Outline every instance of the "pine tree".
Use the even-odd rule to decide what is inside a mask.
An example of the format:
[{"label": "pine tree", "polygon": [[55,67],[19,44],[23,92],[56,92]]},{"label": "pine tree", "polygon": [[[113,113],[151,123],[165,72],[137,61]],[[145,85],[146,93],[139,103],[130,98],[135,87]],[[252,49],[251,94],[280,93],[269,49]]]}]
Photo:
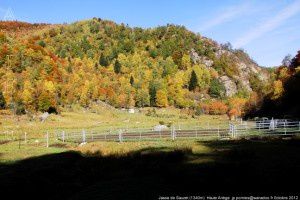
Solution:
[{"label": "pine tree", "polygon": [[156,106],[156,87],[152,84],[154,83],[150,83],[149,88],[150,103],[150,106]]},{"label": "pine tree", "polygon": [[198,85],[198,79],[196,74],[194,70],[193,70],[191,74],[191,77],[189,82],[189,86],[188,87],[190,91],[194,91]]},{"label": "pine tree", "polygon": [[2,91],[0,91],[0,109],[4,109],[6,106],[6,102],[3,95]]},{"label": "pine tree", "polygon": [[116,60],[114,66],[114,71],[117,75],[118,74],[121,72],[121,65],[118,60]]},{"label": "pine tree", "polygon": [[99,60],[99,64],[102,66],[107,67],[108,66],[108,62],[106,57],[102,54],[101,53]]},{"label": "pine tree", "polygon": [[134,84],[134,79],[132,75],[130,78],[130,83],[132,87]]}]

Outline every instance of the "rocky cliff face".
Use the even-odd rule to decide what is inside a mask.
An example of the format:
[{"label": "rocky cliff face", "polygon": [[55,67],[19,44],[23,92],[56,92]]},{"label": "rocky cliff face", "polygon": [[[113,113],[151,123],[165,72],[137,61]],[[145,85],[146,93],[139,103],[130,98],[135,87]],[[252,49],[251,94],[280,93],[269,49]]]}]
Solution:
[{"label": "rocky cliff face", "polygon": [[[220,59],[224,55],[230,57],[233,61],[235,63],[235,67],[238,71],[238,75],[231,77],[225,74],[221,74],[218,79],[224,85],[225,89],[225,93],[228,98],[236,94],[240,88],[242,88],[250,92],[252,91],[252,87],[250,83],[250,76],[257,76],[260,81],[266,82],[270,79],[269,74],[265,68],[261,67],[257,64],[245,53],[241,50],[232,50],[224,49],[221,45],[215,44],[215,51],[214,55],[216,59]],[[190,52],[191,59],[195,63],[204,64],[208,68],[214,67],[214,61],[205,56],[199,56],[193,48]]]},{"label": "rocky cliff face", "polygon": [[229,78],[229,77],[224,75],[224,76],[219,77],[220,82],[224,85],[225,89],[225,95],[229,97],[230,97],[237,93],[238,89],[237,91],[237,86],[234,81]]}]

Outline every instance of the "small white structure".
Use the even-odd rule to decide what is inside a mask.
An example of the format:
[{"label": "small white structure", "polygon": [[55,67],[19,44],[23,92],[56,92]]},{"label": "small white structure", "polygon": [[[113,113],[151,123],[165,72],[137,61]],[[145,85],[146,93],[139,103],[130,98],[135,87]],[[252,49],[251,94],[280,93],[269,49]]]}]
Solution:
[{"label": "small white structure", "polygon": [[158,125],[154,126],[153,130],[156,131],[161,131],[168,130],[168,127],[165,125]]},{"label": "small white structure", "polygon": [[48,112],[44,112],[40,117],[40,121],[43,122],[49,117],[49,113]]},{"label": "small white structure", "polygon": [[132,108],[128,109],[128,111],[130,114],[134,114],[135,112],[136,111]]}]

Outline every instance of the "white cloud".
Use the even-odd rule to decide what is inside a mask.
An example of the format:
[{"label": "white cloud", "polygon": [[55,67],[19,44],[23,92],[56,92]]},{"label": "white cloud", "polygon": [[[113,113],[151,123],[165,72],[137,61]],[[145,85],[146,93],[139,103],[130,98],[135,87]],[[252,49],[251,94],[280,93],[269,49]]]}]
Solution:
[{"label": "white cloud", "polygon": [[235,48],[239,48],[262,36],[267,33],[275,29],[285,22],[287,20],[293,16],[300,12],[300,0],[297,0],[287,6],[283,9],[275,16],[265,21],[251,30],[245,35],[235,41],[233,45]]},{"label": "white cloud", "polygon": [[201,32],[202,31],[205,31],[214,27],[230,21],[245,13],[245,12],[249,10],[249,8],[250,8],[248,3],[244,3],[237,6],[229,7],[222,13],[214,18],[210,20],[204,24],[199,28]]}]

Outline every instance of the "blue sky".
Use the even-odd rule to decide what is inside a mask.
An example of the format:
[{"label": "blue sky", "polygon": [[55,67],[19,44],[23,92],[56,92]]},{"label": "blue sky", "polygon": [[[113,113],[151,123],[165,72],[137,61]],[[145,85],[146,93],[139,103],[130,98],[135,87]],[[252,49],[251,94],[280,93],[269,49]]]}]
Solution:
[{"label": "blue sky", "polygon": [[182,25],[193,31],[222,43],[229,41],[236,48],[242,48],[246,50],[253,59],[263,66],[272,66],[279,65],[284,56],[288,54],[295,55],[300,48],[300,0],[254,0],[250,1],[232,0],[146,0],[108,0],[104,1],[90,0],[81,1],[79,0],[53,0],[49,1],[33,0],[22,1],[16,0],[0,0],[0,19],[4,19],[9,8],[12,10],[13,15],[17,20],[31,22],[63,23],[65,22],[69,23],[74,21],[96,17],[113,20],[118,23],[122,22],[131,26],[149,27],[153,27],[170,23]]}]

